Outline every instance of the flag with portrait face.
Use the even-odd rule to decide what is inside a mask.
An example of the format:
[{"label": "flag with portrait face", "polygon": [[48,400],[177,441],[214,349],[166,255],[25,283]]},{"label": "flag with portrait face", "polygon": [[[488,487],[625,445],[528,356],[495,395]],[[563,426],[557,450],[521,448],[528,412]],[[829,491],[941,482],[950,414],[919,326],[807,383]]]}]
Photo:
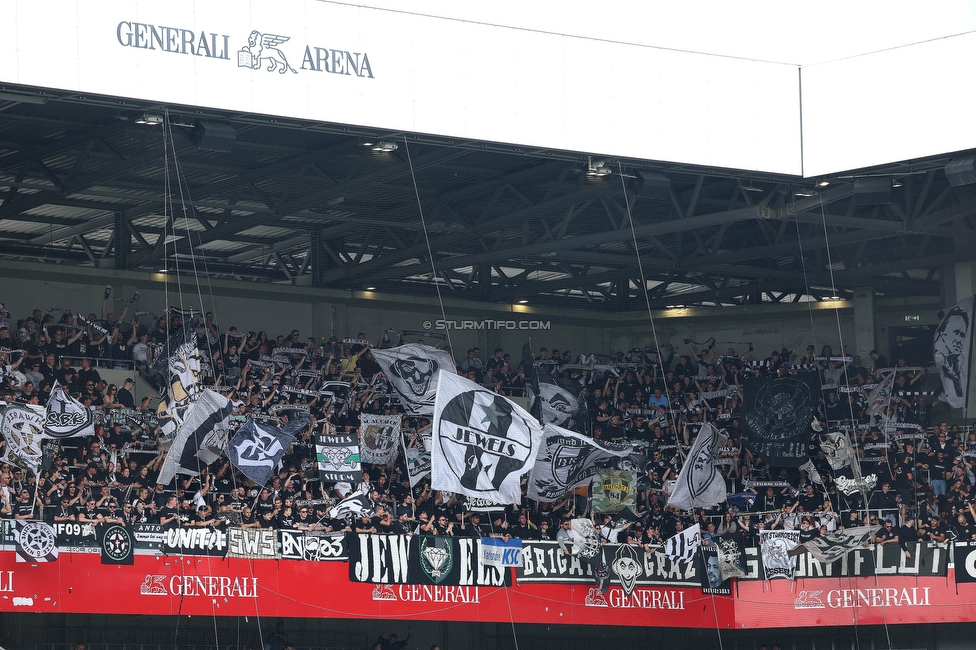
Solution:
[{"label": "flag with portrait face", "polygon": [[434,412],[432,466],[432,488],[460,493],[470,497],[488,498],[498,503],[516,504],[521,502],[520,477],[532,468],[541,445],[542,427],[528,412],[513,402],[457,375],[441,371],[438,378],[438,387]]},{"label": "flag with portrait face", "polygon": [[941,377],[944,393],[942,399],[954,408],[965,408],[970,380],[970,354],[972,346],[972,334],[974,314],[974,304],[976,297],[971,296],[961,300],[946,312],[935,333],[933,345],[933,356]]}]

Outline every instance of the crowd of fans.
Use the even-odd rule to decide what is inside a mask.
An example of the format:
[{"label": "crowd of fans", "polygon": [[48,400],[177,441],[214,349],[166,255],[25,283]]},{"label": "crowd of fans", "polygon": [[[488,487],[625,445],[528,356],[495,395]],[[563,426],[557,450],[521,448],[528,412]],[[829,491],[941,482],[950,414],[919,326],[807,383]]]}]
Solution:
[{"label": "crowd of fans", "polygon": [[[689,353],[677,355],[671,346],[618,352],[607,357],[540,348],[532,368],[526,368],[521,349],[515,355],[497,348],[484,360],[478,347],[456,356],[458,373],[505,396],[525,396],[532,371],[550,374],[577,388],[586,413],[574,426],[595,438],[633,443],[639,471],[634,517],[626,523],[593,511],[586,486],[551,504],[524,499],[521,507],[474,507],[460,494],[431,490],[429,478],[411,489],[402,457],[388,466],[364,466],[361,485],[322,485],[316,472],[315,435],[357,431],[361,413],[403,414],[374,357],[365,333],[320,343],[294,329],[275,335],[218,327],[213,315],[171,310],[157,318],[138,311],[130,320],[107,311],[109,291],[100,313],[82,317],[67,310],[33,314],[0,328],[0,360],[3,364],[2,398],[8,403],[45,404],[56,381],[99,415],[94,437],[65,439],[39,475],[8,462],[0,470],[0,517],[52,521],[158,523],[165,527],[277,527],[322,532],[352,531],[568,540],[570,517],[595,517],[606,539],[652,547],[692,524],[700,522],[706,543],[718,536],[736,534],[755,542],[761,529],[797,529],[806,540],[851,525],[878,525],[877,541],[976,539],[973,497],[976,431],[929,420],[938,395],[926,393],[925,368],[913,368],[915,352],[899,340],[891,354],[898,371],[892,396],[879,415],[867,416],[867,395],[890,362],[874,350],[869,360],[809,344],[803,355],[784,349],[760,356],[750,345],[733,347],[687,342]],[[166,377],[158,369],[174,336],[195,341],[204,359],[203,382],[231,399],[237,425],[249,416],[279,422],[292,404],[309,409],[312,425],[299,434],[267,486],[253,485],[223,457],[193,477],[180,475],[168,486],[155,482],[166,450],[160,445],[155,397],[133,395],[133,381],[107,385],[96,368],[104,360],[126,366],[163,388]],[[809,452],[820,477],[796,469],[772,467],[741,444],[743,382],[750,376],[818,373],[823,387],[818,416],[828,431],[846,431],[857,451],[862,475],[878,476],[877,489],[867,498],[838,490],[832,470],[814,435]],[[686,512],[667,507],[667,491],[703,422],[712,422],[729,435],[720,467],[735,498],[709,511]],[[374,507],[369,516],[330,519],[329,507],[358,488],[366,491]],[[387,327],[372,344],[383,349],[405,343],[402,333]],[[403,425],[417,444],[430,419],[404,416]]]}]

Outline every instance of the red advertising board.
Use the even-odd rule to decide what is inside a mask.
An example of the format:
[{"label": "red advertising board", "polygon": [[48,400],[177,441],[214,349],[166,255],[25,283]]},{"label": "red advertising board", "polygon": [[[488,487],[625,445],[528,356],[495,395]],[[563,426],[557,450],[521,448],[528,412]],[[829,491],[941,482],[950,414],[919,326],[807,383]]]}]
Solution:
[{"label": "red advertising board", "polygon": [[897,576],[760,580],[740,580],[733,584],[733,596],[711,596],[693,588],[636,587],[628,594],[615,583],[605,595],[598,594],[591,584],[514,583],[511,588],[404,584],[381,585],[350,582],[348,563],[138,555],[133,565],[103,565],[97,553],[61,553],[57,561],[46,563],[16,562],[14,551],[0,551],[0,611],[117,614],[254,616],[378,619],[404,618],[476,622],[506,622],[712,628],[764,628],[955,622],[976,620],[976,583],[956,585],[953,569],[946,577]]},{"label": "red advertising board", "polygon": [[511,588],[497,587],[351,583],[347,562],[314,562],[138,555],[133,565],[103,565],[97,553],[61,553],[57,561],[45,563],[15,562],[15,552],[4,551],[0,553],[0,611],[122,614],[252,616],[358,618],[411,618],[425,620],[686,627],[715,627],[716,617],[727,628],[734,619],[733,600],[727,596],[709,596],[694,588],[635,587],[628,596],[617,584],[605,595],[597,594],[591,584],[514,584]]},{"label": "red advertising board", "polygon": [[956,585],[954,572],[951,568],[947,577],[912,577],[904,576],[849,578],[827,578],[761,581],[739,581],[735,590],[735,626],[741,628],[835,626],[976,621],[976,584]]}]

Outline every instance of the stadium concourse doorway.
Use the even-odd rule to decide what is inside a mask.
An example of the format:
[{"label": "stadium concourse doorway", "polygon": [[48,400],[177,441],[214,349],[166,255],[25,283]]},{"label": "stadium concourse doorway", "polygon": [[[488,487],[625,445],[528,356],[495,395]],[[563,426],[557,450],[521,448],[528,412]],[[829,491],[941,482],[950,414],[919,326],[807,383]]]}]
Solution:
[{"label": "stadium concourse doorway", "polygon": [[[670,650],[757,650],[764,645],[771,650],[778,643],[783,650],[862,650],[899,649],[954,650],[972,647],[973,623],[842,627],[729,630],[668,628],[650,627],[596,626],[416,621],[412,625],[412,635],[404,650],[427,650],[436,644],[441,650],[580,650],[598,647],[602,650],[632,650],[661,647]],[[0,645],[7,650],[73,650],[82,642],[87,650],[206,650],[262,648],[281,620],[286,639],[298,650],[370,650],[378,637],[391,627],[401,640],[406,639],[408,621],[332,619],[288,619],[244,617],[69,615],[18,613],[0,617]],[[635,620],[668,615],[663,612],[634,610]]]}]

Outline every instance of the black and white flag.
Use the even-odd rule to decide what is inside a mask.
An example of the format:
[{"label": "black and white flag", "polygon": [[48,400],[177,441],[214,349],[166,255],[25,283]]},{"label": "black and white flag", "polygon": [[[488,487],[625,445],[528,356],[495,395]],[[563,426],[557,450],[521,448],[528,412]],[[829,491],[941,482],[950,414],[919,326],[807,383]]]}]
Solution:
[{"label": "black and white flag", "polygon": [[371,348],[372,356],[380,366],[385,376],[396,392],[406,412],[412,416],[433,415],[435,398],[438,391],[438,375],[441,371],[446,375],[456,375],[454,360],[448,352],[419,343],[411,343],[388,349]]},{"label": "black and white flag", "polygon": [[821,391],[820,379],[818,373],[805,373],[797,376],[748,378],[745,382],[743,392],[743,410],[745,429],[742,440],[753,453],[759,455],[770,465],[780,467],[798,467],[808,458],[808,445],[814,413],[819,403]]},{"label": "black and white flag", "polygon": [[734,534],[715,538],[719,566],[723,580],[733,577],[746,577],[745,547],[740,535]]},{"label": "black and white flag", "polygon": [[770,580],[776,578],[787,578],[793,581],[796,562],[794,557],[790,557],[790,552],[798,545],[800,530],[761,530],[760,535],[760,552],[765,579]]},{"label": "black and white flag", "polygon": [[499,503],[516,504],[521,502],[520,478],[533,467],[541,444],[542,427],[529,413],[515,403],[455,374],[441,371],[439,375],[433,423],[432,489],[461,493],[470,497],[488,498]]},{"label": "black and white flag", "polygon": [[693,562],[701,547],[701,533],[699,524],[696,524],[676,534],[664,542],[663,547],[660,552],[665,556],[674,562]]},{"label": "black and white flag", "polygon": [[34,521],[16,520],[15,539],[16,562],[26,562],[35,563],[56,561],[59,554],[56,532],[49,523]]},{"label": "black and white flag", "polygon": [[257,484],[262,486],[266,484],[273,470],[278,464],[296,435],[310,423],[311,417],[309,413],[304,411],[294,411],[293,416],[285,426],[280,428],[265,424],[259,424],[250,418],[237,432],[227,447],[227,455],[231,463],[246,476]]},{"label": "black and white flag", "polygon": [[535,400],[539,402],[539,415],[543,423],[567,428],[576,426],[586,420],[587,414],[585,402],[579,398],[580,383],[555,377],[549,373],[536,369],[536,376],[538,380],[538,396],[533,391],[529,391],[530,411],[535,413]]},{"label": "black and white flag", "polygon": [[896,372],[892,368],[883,379],[866,397],[868,405],[866,411],[867,415],[872,416],[876,416],[882,413],[889,404],[892,394]]},{"label": "black and white flag", "polygon": [[182,423],[178,428],[160,470],[158,482],[166,486],[178,473],[196,476],[204,468],[215,459],[215,454],[219,454],[219,446],[226,443],[232,405],[227,398],[207,388],[190,407]]},{"label": "black and white flag", "polygon": [[788,552],[789,557],[800,555],[806,552],[822,563],[829,564],[841,559],[851,551],[862,547],[871,540],[874,534],[878,530],[877,526],[866,526],[839,530],[824,537],[818,537],[797,546]]},{"label": "black and white flag", "polygon": [[599,556],[601,549],[601,544],[600,535],[593,523],[590,519],[582,518],[574,518],[571,522],[571,527],[573,534],[572,549],[571,554],[582,559],[589,561],[595,560]]},{"label": "black and white flag", "polygon": [[41,407],[23,404],[10,404],[4,409],[0,429],[6,444],[2,461],[6,462],[31,471],[36,475],[41,464],[43,455],[41,446],[45,413]]},{"label": "black and white flag", "polygon": [[369,499],[368,494],[363,491],[357,491],[348,496],[341,501],[328,511],[328,518],[340,520],[350,518],[356,518],[364,516],[372,516],[374,511],[372,503]]},{"label": "black and white flag", "polygon": [[543,443],[529,476],[528,489],[529,498],[542,502],[554,502],[574,488],[588,483],[597,472],[601,462],[611,458],[624,457],[631,453],[632,449],[631,445],[598,440],[551,424],[546,424],[543,431]]},{"label": "black and white flag", "polygon": [[956,541],[951,545],[953,546],[954,570],[956,583],[971,583],[976,582],[976,541]]},{"label": "black and white flag", "polygon": [[401,435],[404,456],[411,488],[415,487],[424,477],[429,475],[431,470],[431,454],[427,445],[425,445],[421,434],[412,428],[410,431],[402,430]]},{"label": "black and white flag", "polygon": [[856,453],[846,432],[838,432],[822,434],[820,438],[820,445],[832,469],[837,470],[850,466],[856,457]]},{"label": "black and white flag", "polygon": [[703,567],[701,578],[702,593],[720,595],[731,595],[731,589],[727,578],[723,575],[718,548],[714,544],[701,547],[701,555]]},{"label": "black and white flag", "polygon": [[46,407],[43,433],[42,437],[58,439],[80,436],[87,436],[94,435],[94,419],[93,412],[69,394],[65,387],[55,381]]},{"label": "black and white flag", "polygon": [[974,315],[974,304],[976,296],[970,296],[960,301],[947,312],[941,321],[935,333],[933,345],[933,355],[942,380],[944,395],[942,399],[954,408],[965,408],[970,380],[970,354],[972,346],[972,330]]},{"label": "black and white flag", "polygon": [[[183,343],[173,348],[173,354],[167,358],[167,390],[163,402],[159,405],[160,426],[162,433],[162,439],[166,445],[177,437],[177,432],[188,415],[193,403],[199,398],[202,388],[202,359],[195,343]],[[180,338],[179,331],[171,339],[171,343]]]},{"label": "black and white flag", "polygon": [[668,506],[676,507],[685,510],[700,508],[709,508],[725,501],[727,493],[724,477],[717,469],[715,462],[720,453],[720,449],[726,445],[728,437],[706,422],[702,427],[677,477],[675,486],[668,500]]},{"label": "black and white flag", "polygon": [[402,415],[379,415],[362,413],[360,417],[360,450],[362,462],[380,465],[388,465],[396,460],[400,438]]}]

